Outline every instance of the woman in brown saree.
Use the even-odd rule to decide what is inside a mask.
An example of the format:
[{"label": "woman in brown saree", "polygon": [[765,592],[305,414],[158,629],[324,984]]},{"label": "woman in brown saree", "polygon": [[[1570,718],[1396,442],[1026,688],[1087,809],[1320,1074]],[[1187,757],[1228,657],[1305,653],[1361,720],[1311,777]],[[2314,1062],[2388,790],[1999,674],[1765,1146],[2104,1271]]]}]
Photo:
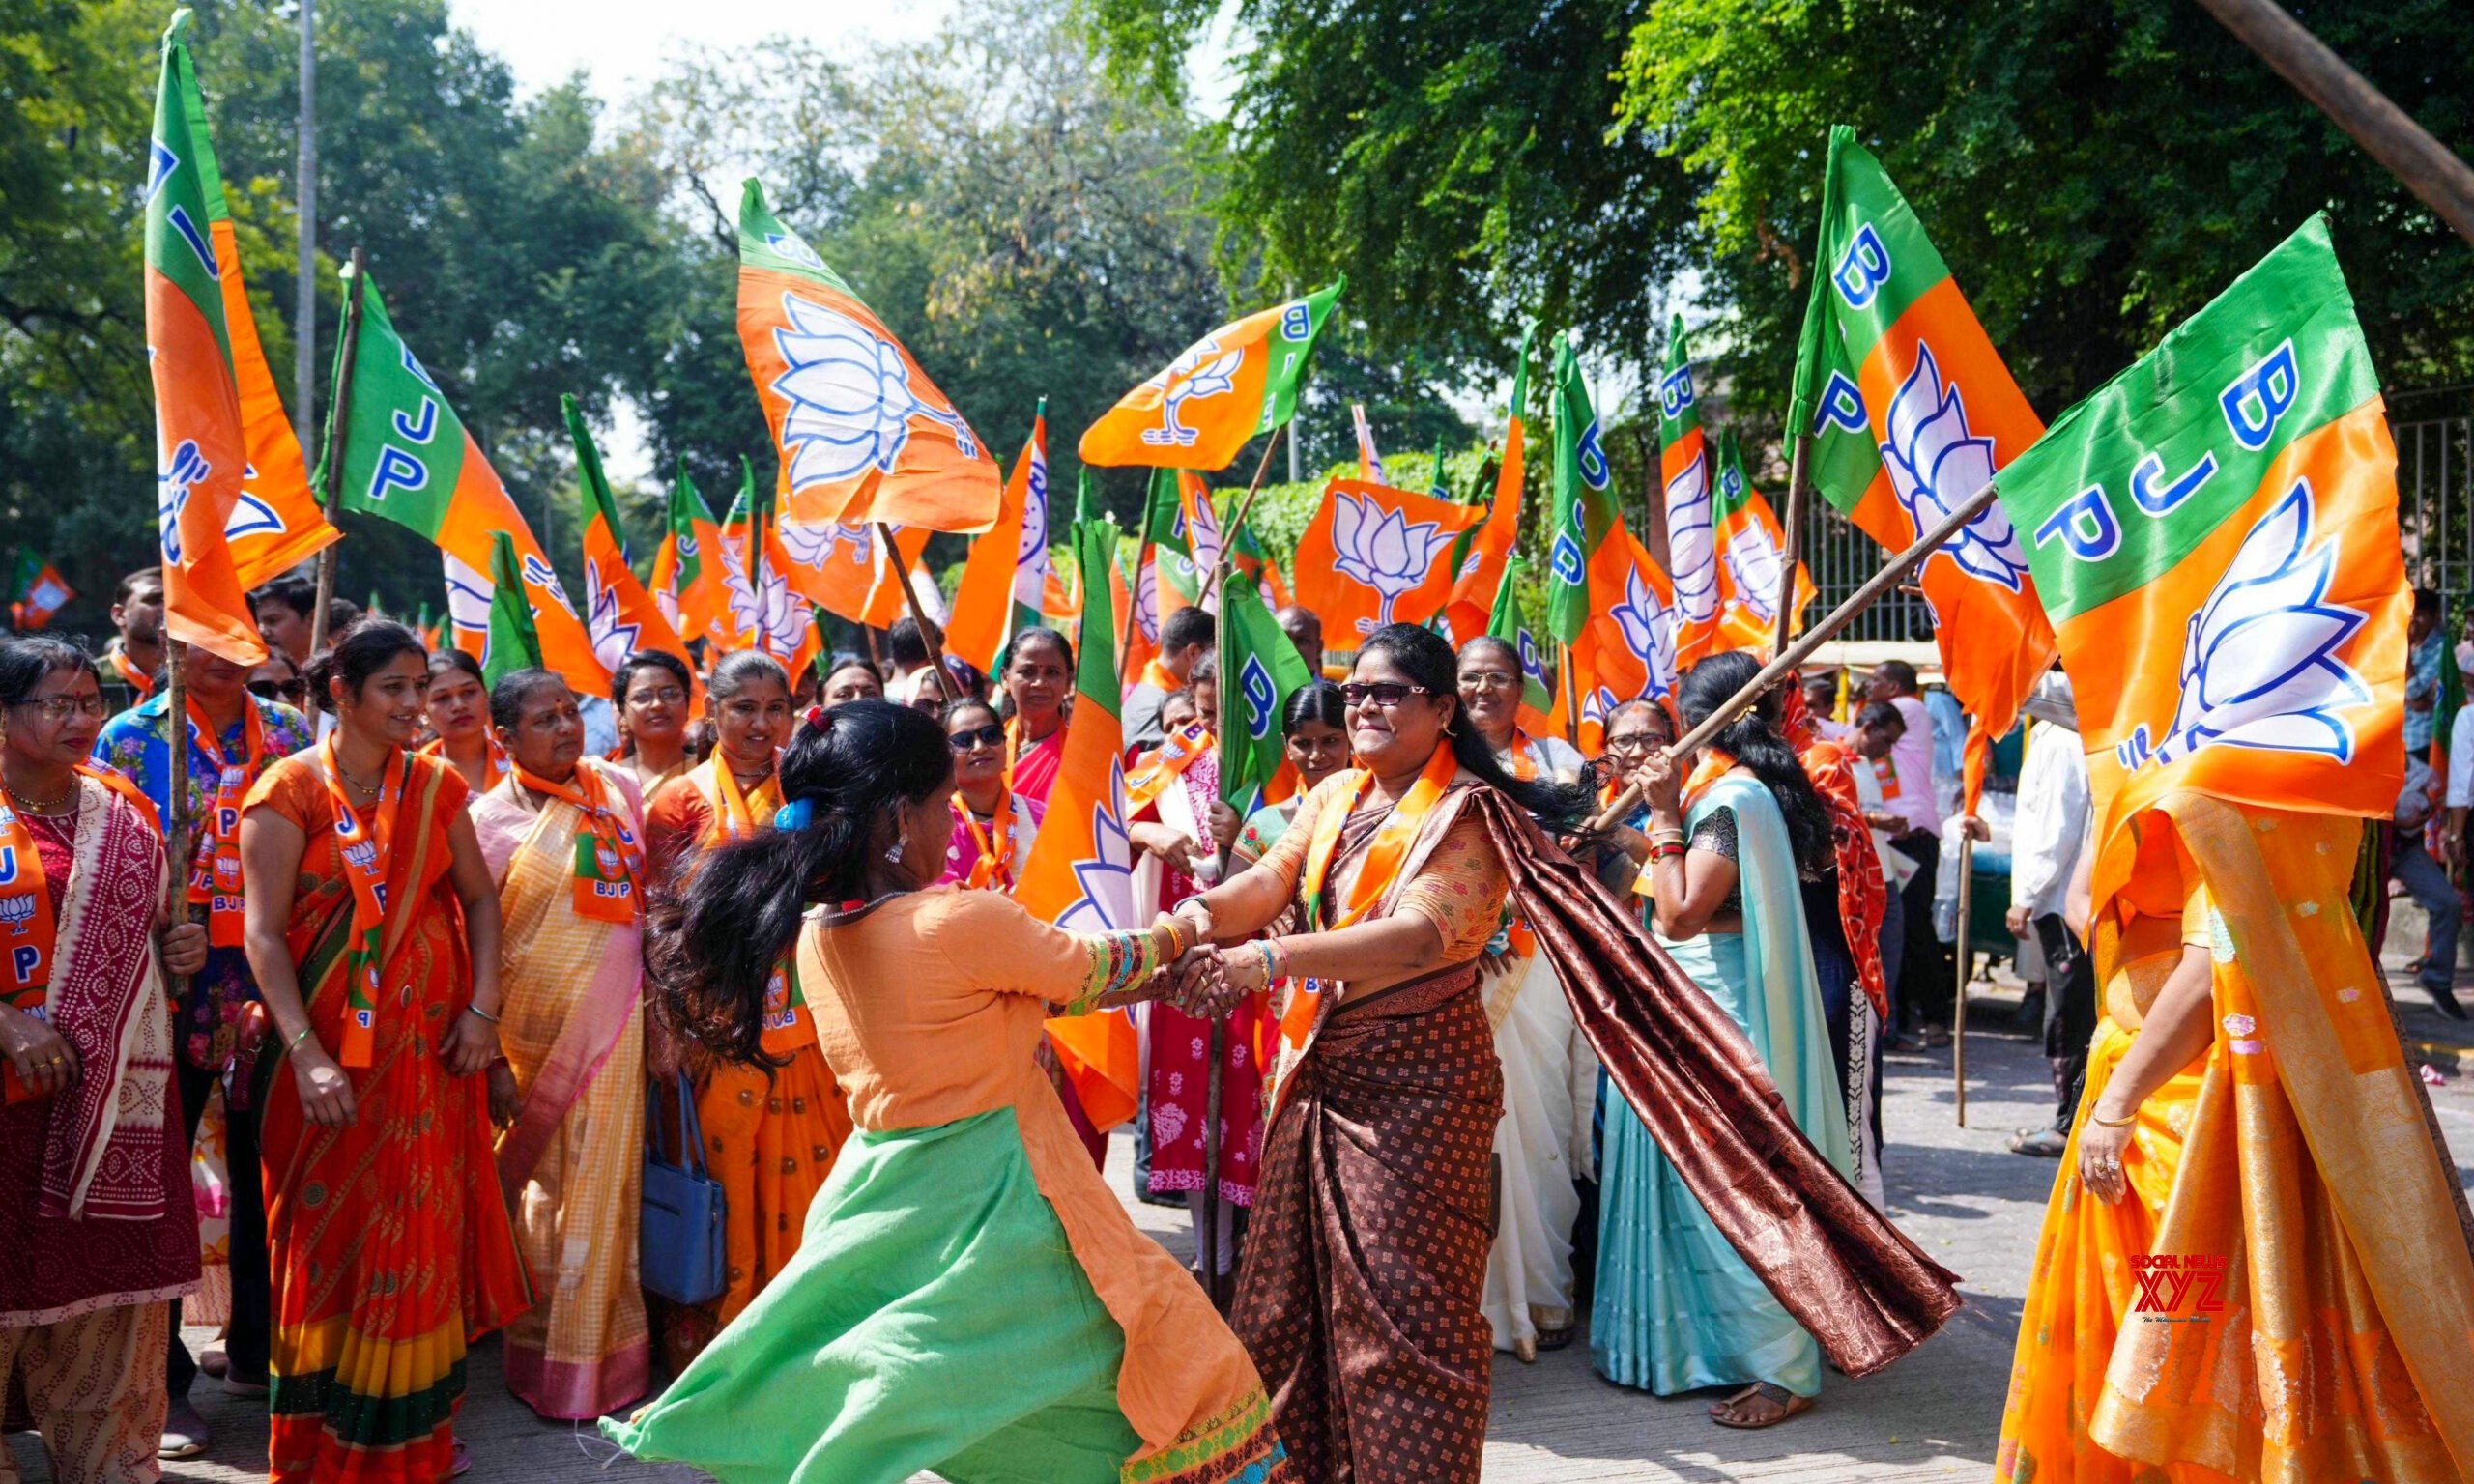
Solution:
[{"label": "woman in brown saree", "polygon": [[1261,1184],[1231,1321],[1274,1394],[1277,1424],[1304,1478],[1476,1480],[1487,1419],[1492,1334],[1479,1304],[1495,1223],[1491,1143],[1502,1109],[1502,1078],[1477,984],[1477,959],[1497,928],[1508,882],[1486,825],[1464,807],[1490,786],[1555,823],[1575,817],[1588,801],[1579,786],[1511,779],[1458,711],[1453,652],[1439,635],[1396,624],[1367,639],[1343,695],[1356,767],[1324,782],[1258,865],[1179,908],[1220,941],[1247,938],[1295,902],[1308,930],[1237,946],[1211,965],[1234,993],[1287,977],[1298,982],[1280,1010]]}]

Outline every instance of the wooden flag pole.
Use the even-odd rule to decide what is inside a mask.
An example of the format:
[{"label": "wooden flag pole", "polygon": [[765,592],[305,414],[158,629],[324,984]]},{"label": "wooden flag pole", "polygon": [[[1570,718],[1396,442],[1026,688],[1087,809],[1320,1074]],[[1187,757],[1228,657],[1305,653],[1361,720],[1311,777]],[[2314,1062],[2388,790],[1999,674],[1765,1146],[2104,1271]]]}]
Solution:
[{"label": "wooden flag pole", "polygon": [[882,544],[894,568],[909,612],[918,629],[940,691],[949,704],[960,698],[951,675],[946,669],[938,630],[926,614],[911,581],[910,570],[895,540],[892,528],[881,520],[874,525],[877,540]]},{"label": "wooden flag pole", "polygon": [[[1992,479],[1891,560],[1845,601],[1768,665],[1755,677],[1667,751],[1680,758],[1697,750],[1744,711],[1867,608],[1895,588],[1908,573],[1995,502],[1999,493]],[[1622,820],[1640,802],[1640,788],[1635,785],[1629,785],[1589,827],[1596,832]]]},{"label": "wooden flag pole", "polygon": [[1967,1122],[1966,1040],[1968,987],[1971,980],[1971,949],[1969,919],[1971,906],[1971,890],[1973,836],[1963,831],[1958,849],[1957,913],[1955,941],[1957,988],[1954,1002],[1952,1039],[1956,1122],[1963,1128]]},{"label": "wooden flag pole", "polygon": [[1802,532],[1806,520],[1810,494],[1807,472],[1810,440],[1808,433],[1798,432],[1792,442],[1784,529],[1783,568],[1779,584],[1773,654],[1784,654],[1790,642],[1796,591],[1796,575],[1801,559]]},{"label": "wooden flag pole", "polygon": [[[1128,608],[1121,624],[1116,654],[1116,680],[1121,705],[1129,667],[1132,636],[1138,618],[1142,575],[1151,558],[1154,545],[1148,537],[1147,506],[1132,578],[1128,581],[1129,594]],[[1093,578],[1092,574],[1081,574],[1084,589],[1084,610],[1086,614]],[[1097,575],[1108,589],[1108,601],[1112,602],[1112,585],[1107,583],[1109,571]],[[1109,567],[1113,570],[1113,555]]]},{"label": "wooden flag pole", "polygon": [[[189,745],[186,669],[188,644],[166,636],[166,712],[168,754],[166,773],[170,811],[167,844],[168,899],[165,905],[167,923],[176,928],[189,922],[187,886],[192,863],[189,858],[192,821],[187,777]],[[187,990],[186,975],[172,979],[171,991],[176,1000]]]},{"label": "wooden flag pole", "polygon": [[[362,316],[364,258],[363,248],[354,247],[348,268],[334,384],[331,389],[326,444],[320,466],[326,476],[320,492],[324,516],[332,527],[339,509],[337,490],[341,480],[356,367],[358,339]],[[341,546],[340,540],[331,543],[320,553],[311,623],[311,647],[313,655],[327,647],[330,607],[334,593]],[[305,713],[314,733],[317,716],[326,699],[311,691],[306,696]]]},{"label": "wooden flag pole", "polygon": [[2469,242],[2474,242],[2474,168],[2447,148],[2272,0],[2199,0],[2202,7]]}]

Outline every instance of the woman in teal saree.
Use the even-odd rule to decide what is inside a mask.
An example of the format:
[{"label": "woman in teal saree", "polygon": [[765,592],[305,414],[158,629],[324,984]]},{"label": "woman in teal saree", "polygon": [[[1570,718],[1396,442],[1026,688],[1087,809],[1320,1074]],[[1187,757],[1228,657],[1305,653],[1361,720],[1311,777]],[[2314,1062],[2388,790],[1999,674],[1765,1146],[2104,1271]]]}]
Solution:
[{"label": "woman in teal saree", "polygon": [[[1653,858],[1637,881],[1662,946],[1681,969],[1728,1012],[1762,1057],[1798,1126],[1842,1175],[1851,1169],[1848,1133],[1798,886],[1798,870],[1827,869],[1833,857],[1826,809],[1775,728],[1774,698],[1721,730],[1695,760],[1655,754],[1638,773],[1649,806]],[[1601,1164],[1601,1235],[1591,1330],[1594,1364],[1609,1380],[1665,1395],[1718,1384],[1741,1388],[1710,1408],[1713,1421],[1737,1428],[1768,1427],[1809,1408],[1821,1385],[1821,1349],[1744,1265],[1627,1104],[1608,1099]],[[1686,728],[1696,725],[1755,675],[1759,663],[1733,651],[1706,659],[1683,679],[1678,701]]]}]

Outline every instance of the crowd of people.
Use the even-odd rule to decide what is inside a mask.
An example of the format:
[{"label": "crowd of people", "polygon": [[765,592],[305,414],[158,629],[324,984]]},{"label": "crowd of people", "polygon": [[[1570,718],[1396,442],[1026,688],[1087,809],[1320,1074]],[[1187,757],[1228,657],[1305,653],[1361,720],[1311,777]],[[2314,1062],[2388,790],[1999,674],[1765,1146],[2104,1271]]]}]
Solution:
[{"label": "crowd of people", "polygon": [[[1723,651],[1604,719],[1601,756],[1536,728],[1513,646],[1396,625],[1366,636],[1336,681],[1311,612],[1278,615],[1314,678],[1286,702],[1282,785],[1245,813],[1222,798],[1214,617],[1181,609],[1123,698],[1135,900],[1148,924],[1069,933],[1013,902],[1062,770],[1076,681],[1074,643],[1048,627],[1015,632],[991,676],[940,656],[917,621],[795,676],[763,653],[630,655],[599,697],[536,669],[500,676],[382,616],[333,608],[289,578],[255,596],[271,657],[253,670],[192,651],[172,717],[158,573],[124,579],[101,653],[34,636],[0,648],[0,1045],[10,1077],[0,1151],[21,1198],[0,1202],[0,1389],[41,1434],[61,1481],[141,1480],[209,1445],[194,1377],[266,1397],[274,1479],[446,1479],[475,1462],[454,1430],[472,1343],[499,1331],[507,1387],[543,1418],[596,1419],[629,1452],[735,1477],[819,1477],[1475,1480],[1494,1364],[1578,1342],[1606,1380],[1662,1395],[1713,1388],[1713,1424],[1766,1429],[1816,1405],[1826,1360],[1857,1371],[1920,1341],[1957,1300],[1883,1219],[1882,1054],[1945,1045],[1963,982],[1938,916],[1945,848],[1997,833],[1957,797],[1966,718],[1901,660],[1772,689],[1684,756],[1673,746],[1754,680],[1758,656]],[[2121,1316],[2089,1315],[2171,1186],[2210,1041],[2207,850],[2160,846],[2133,900],[2159,928],[2087,921],[2089,788],[2066,680],[2057,669],[2032,700],[2010,817],[2011,929],[2055,1071],[2056,1116],[2011,1147],[2063,1161],[2003,1445],[2071,1451],[2072,1331],[2110,1338]],[[1186,1271],[1135,1228],[1106,1182],[1110,1143],[1044,1035],[1051,1015],[1127,1013],[1142,1027],[1134,1193],[1190,1211],[1204,1258]],[[2470,763],[2420,779],[2437,856],[2408,813],[2363,837],[2430,913],[2422,981],[2449,1014]],[[647,1250],[652,1170],[705,1193],[711,1228]],[[1723,1109],[1687,1150],[1649,1087],[1677,1067]],[[2433,599],[2411,635],[2426,744],[2443,658]],[[1694,994],[1654,1055],[1635,998],[1665,983]],[[2162,955],[2153,975],[2101,985],[2096,940]],[[181,1334],[210,1265],[220,1343],[195,1356]],[[192,820],[193,856],[166,899],[166,820]],[[2388,1376],[2384,1415],[2421,1417],[2415,1389]],[[2371,1450],[2397,1458],[2431,1433],[2400,1424]]]}]

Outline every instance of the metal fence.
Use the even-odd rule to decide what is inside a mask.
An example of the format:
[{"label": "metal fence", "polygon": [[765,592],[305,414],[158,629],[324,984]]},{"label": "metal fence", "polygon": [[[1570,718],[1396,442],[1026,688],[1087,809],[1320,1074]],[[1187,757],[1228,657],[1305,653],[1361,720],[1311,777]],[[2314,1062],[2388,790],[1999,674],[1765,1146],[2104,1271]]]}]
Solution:
[{"label": "metal fence", "polygon": [[[2474,590],[2474,414],[2393,422],[2397,449],[2400,525],[2408,582],[2441,591],[2453,610]],[[1885,553],[1827,502],[1816,501],[1804,533],[1805,557],[1819,595],[1811,614],[1827,614],[1881,569]],[[1934,625],[1922,597],[1907,590],[1880,602],[1854,620],[1844,636],[1857,641],[1930,639]]]}]

